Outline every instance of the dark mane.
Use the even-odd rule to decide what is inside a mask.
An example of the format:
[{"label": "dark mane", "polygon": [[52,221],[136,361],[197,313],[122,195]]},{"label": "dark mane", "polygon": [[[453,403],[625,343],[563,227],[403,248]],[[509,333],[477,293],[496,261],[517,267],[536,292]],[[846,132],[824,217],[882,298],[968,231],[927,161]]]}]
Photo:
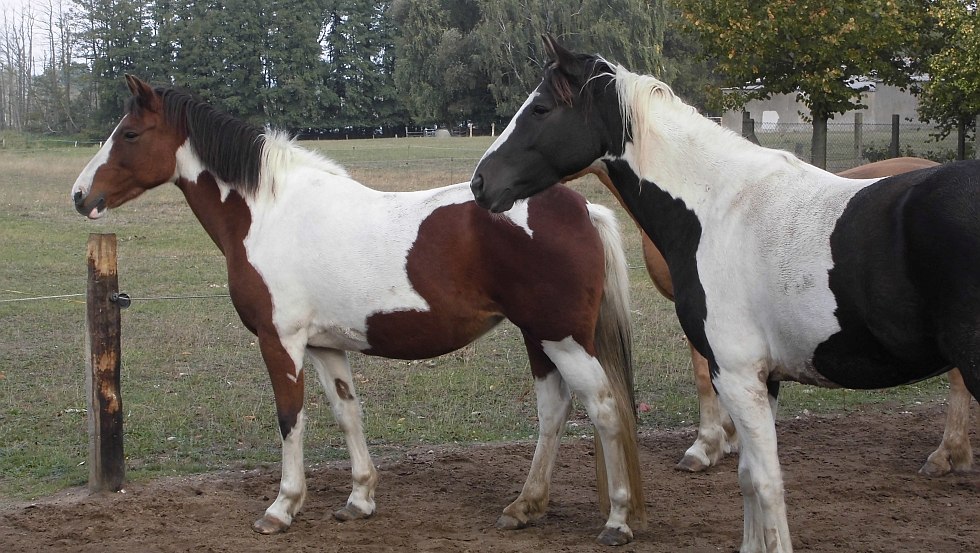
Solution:
[{"label": "dark mane", "polygon": [[[561,69],[554,63],[549,64],[545,74],[545,80],[551,88],[556,99],[567,106],[571,106],[577,96],[584,88],[593,84],[593,78],[604,72],[612,71],[607,62],[603,59],[598,57],[579,54],[578,57],[584,61],[588,72],[581,76],[571,76]],[[587,110],[591,108],[591,94],[584,97],[588,103],[584,106]]]},{"label": "dark mane", "polygon": [[[155,92],[162,98],[164,120],[189,137],[191,146],[207,169],[244,196],[253,196],[259,186],[259,177],[265,140],[263,130],[221,111],[191,94],[171,88],[156,87]],[[138,115],[142,107],[134,95],[127,103],[127,112]]]}]

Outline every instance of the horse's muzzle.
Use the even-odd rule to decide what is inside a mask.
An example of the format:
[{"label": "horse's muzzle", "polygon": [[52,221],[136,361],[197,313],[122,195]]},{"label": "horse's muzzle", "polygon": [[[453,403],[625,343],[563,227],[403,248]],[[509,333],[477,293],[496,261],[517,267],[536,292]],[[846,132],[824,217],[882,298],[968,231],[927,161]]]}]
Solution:
[{"label": "horse's muzzle", "polygon": [[[99,214],[105,210],[106,203],[104,197],[100,195],[94,203],[93,205],[85,206],[87,197],[80,191],[76,191],[73,196],[73,201],[77,212],[89,218],[96,218]],[[96,213],[95,217],[92,216]]]},{"label": "horse's muzzle", "polygon": [[471,179],[470,187],[476,203],[482,208],[487,209],[484,187],[484,181],[482,175],[477,174]]},{"label": "horse's muzzle", "polygon": [[497,194],[495,199],[491,197],[492,195],[487,193],[484,180],[482,175],[478,174],[473,177],[470,184],[476,205],[495,213],[500,213],[509,210],[513,205],[513,199],[508,199],[509,188],[504,190],[504,194]]}]

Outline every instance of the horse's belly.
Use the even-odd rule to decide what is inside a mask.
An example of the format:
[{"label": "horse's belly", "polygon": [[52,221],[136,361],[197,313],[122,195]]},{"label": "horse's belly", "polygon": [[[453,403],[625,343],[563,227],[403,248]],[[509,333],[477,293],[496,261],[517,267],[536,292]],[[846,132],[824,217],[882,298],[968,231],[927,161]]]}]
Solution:
[{"label": "horse's belly", "polygon": [[900,335],[876,336],[869,329],[856,325],[848,325],[820,344],[813,354],[813,366],[823,377],[840,386],[857,389],[877,389],[911,383],[942,373],[951,368],[942,357],[935,341],[922,333],[911,331]]},{"label": "horse's belly", "polygon": [[465,309],[466,312],[450,313],[407,311],[375,314],[367,320],[367,340],[370,346],[362,351],[367,354],[400,359],[422,359],[439,356],[464,347],[484,334],[501,321],[503,317],[497,312],[481,312]]},{"label": "horse's belly", "polygon": [[362,330],[348,326],[336,325],[325,325],[327,326],[314,327],[310,332],[306,343],[311,347],[337,349],[347,351],[363,351],[369,347],[365,334]]}]

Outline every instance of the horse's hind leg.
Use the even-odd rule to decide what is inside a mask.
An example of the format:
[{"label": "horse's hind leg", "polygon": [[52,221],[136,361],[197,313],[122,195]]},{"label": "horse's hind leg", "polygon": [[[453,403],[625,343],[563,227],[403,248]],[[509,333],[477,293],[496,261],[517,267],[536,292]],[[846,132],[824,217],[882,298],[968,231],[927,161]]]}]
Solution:
[{"label": "horse's hind leg", "polygon": [[609,499],[609,513],[604,529],[596,540],[605,545],[621,545],[632,541],[633,535],[629,522],[631,515],[631,491],[626,446],[626,441],[634,437],[628,436],[628,423],[621,418],[622,410],[618,404],[610,382],[598,360],[573,338],[569,337],[559,342],[543,341],[543,350],[555,365],[568,385],[584,405],[596,429],[596,440],[600,442],[607,473],[606,483]]},{"label": "horse's hind leg", "polygon": [[[530,522],[540,517],[545,513],[550,495],[550,482],[561,436],[571,408],[571,397],[567,387],[558,371],[552,370],[543,377],[536,376],[534,382],[536,395],[539,424],[539,431],[537,443],[527,479],[518,498],[504,509],[497,522],[497,527],[503,529],[518,529],[526,527]],[[535,354],[530,354],[533,360]]]},{"label": "horse's hind leg", "polygon": [[374,495],[378,480],[378,475],[370,457],[363,431],[361,406],[355,393],[349,361],[345,351],[321,348],[308,348],[309,355],[330,403],[335,418],[344,435],[351,460],[352,474],[352,490],[345,506],[333,514],[336,519],[343,521],[370,517],[375,511]]},{"label": "horse's hind leg", "polygon": [[690,446],[675,468],[689,472],[701,472],[716,464],[726,455],[738,451],[738,437],[731,418],[720,403],[710,380],[709,365],[708,361],[690,345],[696,387],[699,404],[699,422],[698,433],[695,443]]},{"label": "horse's hind leg", "polygon": [[958,369],[953,369],[947,375],[950,385],[949,400],[947,410],[946,426],[940,446],[929,457],[918,473],[929,476],[940,476],[953,472],[969,471],[972,466],[972,452],[969,435],[970,409],[973,399],[966,387],[963,377]]}]

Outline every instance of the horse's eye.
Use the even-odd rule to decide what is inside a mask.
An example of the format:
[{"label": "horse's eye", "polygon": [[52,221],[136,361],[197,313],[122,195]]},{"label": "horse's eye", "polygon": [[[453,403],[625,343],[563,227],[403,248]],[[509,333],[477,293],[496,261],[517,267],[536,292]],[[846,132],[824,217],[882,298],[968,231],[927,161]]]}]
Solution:
[{"label": "horse's eye", "polygon": [[546,115],[551,111],[549,107],[545,105],[541,104],[537,104],[533,106],[532,113],[539,116]]},{"label": "horse's eye", "polygon": [[138,138],[139,134],[137,132],[133,131],[127,131],[123,133],[126,140],[133,140],[137,138]]}]

